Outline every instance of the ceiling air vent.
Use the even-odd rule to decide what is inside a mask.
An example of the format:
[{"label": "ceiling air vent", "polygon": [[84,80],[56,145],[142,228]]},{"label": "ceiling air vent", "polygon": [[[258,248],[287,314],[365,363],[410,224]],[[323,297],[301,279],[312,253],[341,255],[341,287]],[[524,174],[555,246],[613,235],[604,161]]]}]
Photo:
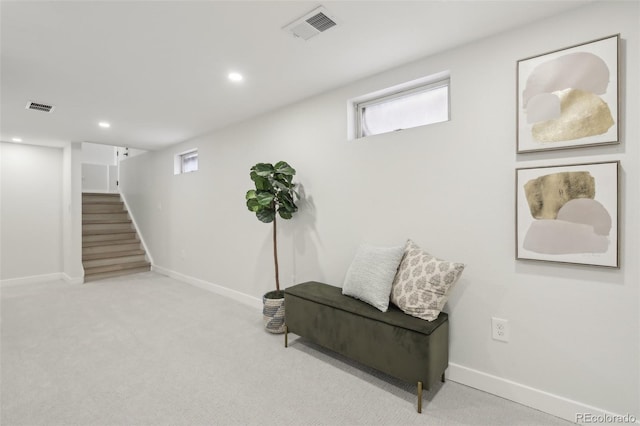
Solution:
[{"label": "ceiling air vent", "polygon": [[321,6],[284,27],[282,28],[296,37],[307,40],[337,25],[335,18],[329,13],[327,9]]},{"label": "ceiling air vent", "polygon": [[26,109],[35,110],[46,112],[51,112],[55,106],[42,103],[32,102],[31,101],[26,105]]}]

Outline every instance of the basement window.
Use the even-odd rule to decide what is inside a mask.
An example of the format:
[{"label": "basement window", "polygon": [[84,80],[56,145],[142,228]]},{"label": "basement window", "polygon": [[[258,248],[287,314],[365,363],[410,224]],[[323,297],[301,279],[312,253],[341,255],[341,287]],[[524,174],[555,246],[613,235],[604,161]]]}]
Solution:
[{"label": "basement window", "polygon": [[198,170],[198,149],[194,149],[175,155],[174,166],[174,174],[180,174],[194,172]]},{"label": "basement window", "polygon": [[352,101],[355,115],[355,138],[360,138],[368,136],[398,131],[421,126],[448,121],[450,119],[449,94],[450,79],[448,74],[443,73],[381,90]]}]

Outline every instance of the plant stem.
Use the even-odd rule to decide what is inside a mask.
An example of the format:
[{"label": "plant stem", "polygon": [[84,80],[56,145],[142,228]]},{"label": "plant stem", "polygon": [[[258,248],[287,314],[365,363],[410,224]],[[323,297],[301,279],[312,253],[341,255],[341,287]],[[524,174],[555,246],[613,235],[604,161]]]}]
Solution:
[{"label": "plant stem", "polygon": [[276,290],[278,291],[280,290],[279,279],[278,254],[277,256],[277,228],[276,224],[277,220],[274,216],[273,225],[273,246],[274,258],[275,270]]}]

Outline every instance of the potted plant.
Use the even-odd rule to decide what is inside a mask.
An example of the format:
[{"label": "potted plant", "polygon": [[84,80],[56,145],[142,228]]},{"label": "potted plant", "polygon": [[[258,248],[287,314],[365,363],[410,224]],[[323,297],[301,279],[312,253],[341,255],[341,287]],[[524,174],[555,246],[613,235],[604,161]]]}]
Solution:
[{"label": "potted plant", "polygon": [[280,290],[277,248],[277,217],[279,216],[283,219],[291,219],[297,208],[294,198],[298,196],[295,190],[295,184],[291,181],[296,172],[291,166],[284,161],[280,161],[274,165],[267,163],[258,163],[250,169],[250,177],[256,187],[246,193],[246,204],[249,210],[255,213],[259,221],[266,223],[273,223],[273,248],[276,290],[267,292],[263,297],[263,315],[266,330],[272,333],[284,333],[284,290]]}]

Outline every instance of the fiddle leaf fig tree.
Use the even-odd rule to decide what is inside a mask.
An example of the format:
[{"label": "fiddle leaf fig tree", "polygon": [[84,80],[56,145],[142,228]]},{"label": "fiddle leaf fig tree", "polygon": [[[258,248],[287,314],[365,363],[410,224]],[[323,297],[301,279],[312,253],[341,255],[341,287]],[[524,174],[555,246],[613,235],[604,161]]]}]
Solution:
[{"label": "fiddle leaf fig tree", "polygon": [[277,250],[277,215],[284,219],[291,219],[294,213],[298,210],[293,197],[299,197],[295,190],[295,185],[292,181],[296,171],[287,162],[281,161],[274,165],[267,163],[259,163],[250,168],[250,177],[255,185],[255,189],[250,189],[246,194],[246,203],[248,210],[255,213],[259,221],[266,223],[273,223],[273,244],[276,286],[276,292],[280,292]]}]

